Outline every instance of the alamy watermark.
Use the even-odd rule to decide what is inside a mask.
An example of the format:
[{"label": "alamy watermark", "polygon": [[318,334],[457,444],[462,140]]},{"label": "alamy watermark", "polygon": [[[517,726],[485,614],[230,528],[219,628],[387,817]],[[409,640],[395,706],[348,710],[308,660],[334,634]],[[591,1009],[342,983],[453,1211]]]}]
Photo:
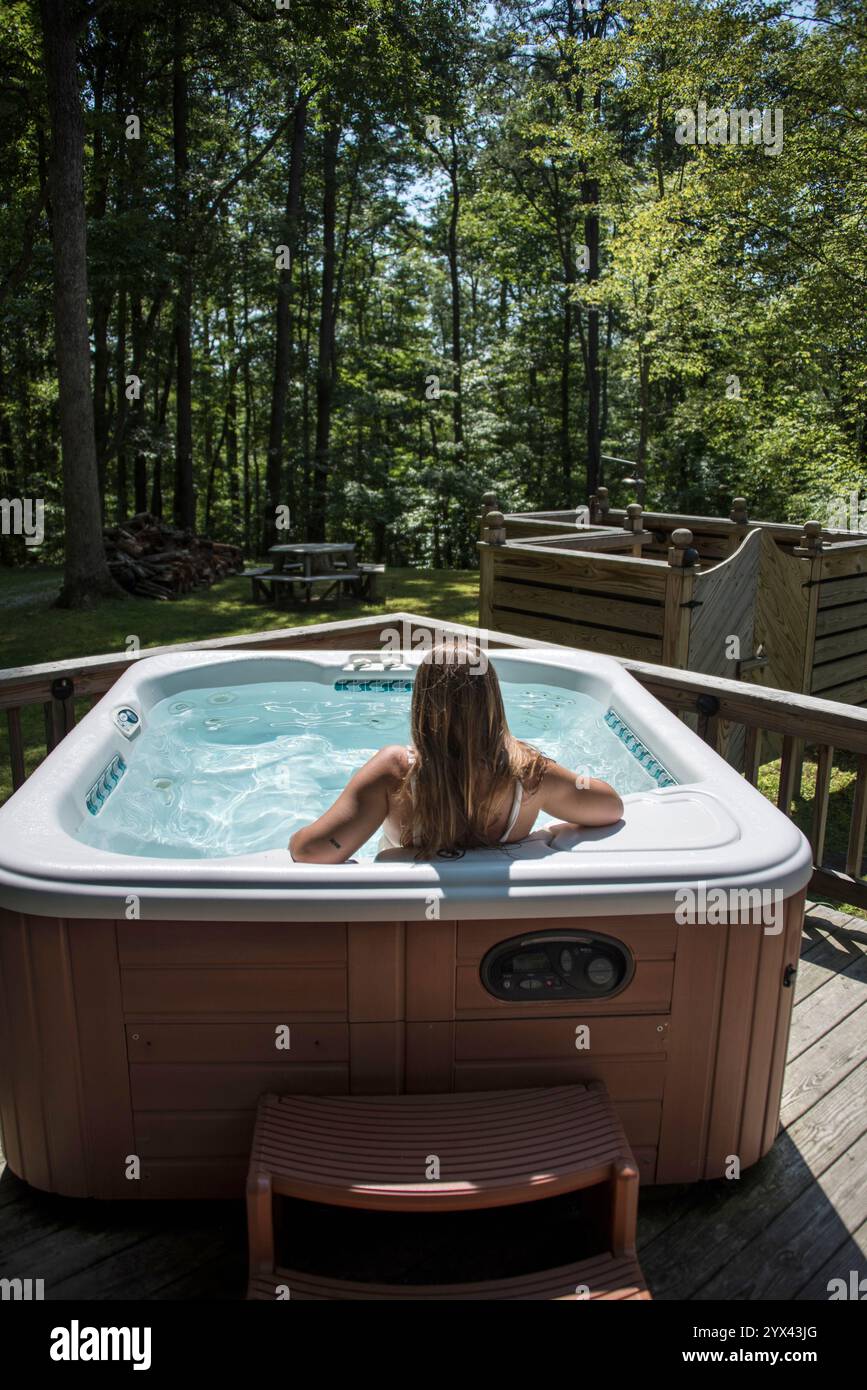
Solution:
[{"label": "alamy watermark", "polygon": [[73,1319],[69,1326],[58,1326],[52,1329],[49,1356],[54,1361],[96,1361],[131,1362],[134,1371],[147,1370],[151,1367],[151,1327],[123,1326],[114,1327],[81,1325],[77,1319]]},{"label": "alamy watermark", "polygon": [[712,107],[708,109],[706,102],[701,99],[696,108],[681,108],[675,114],[676,125],[675,140],[679,145],[763,145],[765,156],[778,156],[783,146],[783,109],[779,107],[758,109]]},{"label": "alamy watermark", "polygon": [[0,1279],[0,1301],[44,1301],[44,1279],[37,1279],[16,1277]]},{"label": "alamy watermark", "polygon": [[488,666],[485,634],[474,635],[470,637],[438,628],[414,628],[411,623],[404,619],[400,626],[383,629],[380,653],[383,658],[397,659],[405,652],[423,653],[423,658],[430,658],[434,664],[457,663],[466,662],[470,674],[484,674]]},{"label": "alamy watermark", "polygon": [[847,496],[837,496],[832,498],[828,505],[826,525],[832,529],[859,531],[867,531],[867,498],[862,497],[858,489],[854,489]]},{"label": "alamy watermark", "polygon": [[0,531],[4,535],[22,535],[26,545],[34,548],[42,545],[45,533],[44,519],[45,505],[43,499],[2,498],[0,502]]},{"label": "alamy watermark", "polygon": [[765,935],[778,935],[783,931],[785,912],[783,891],[778,888],[708,888],[706,883],[700,882],[697,887],[682,887],[675,891],[675,919],[678,924],[724,925],[730,922],[761,924]]}]

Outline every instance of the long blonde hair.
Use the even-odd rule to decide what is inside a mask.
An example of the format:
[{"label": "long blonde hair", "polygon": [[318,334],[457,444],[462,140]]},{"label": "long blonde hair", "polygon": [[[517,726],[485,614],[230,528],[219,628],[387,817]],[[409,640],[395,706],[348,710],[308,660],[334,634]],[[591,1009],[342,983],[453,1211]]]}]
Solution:
[{"label": "long blonde hair", "polygon": [[415,758],[400,789],[399,800],[406,809],[401,843],[415,847],[420,858],[438,853],[457,854],[468,848],[491,845],[492,808],[517,778],[528,792],[537,789],[548,760],[539,751],[515,739],[509,731],[497,674],[481,649],[473,640],[461,636],[430,650],[418,667],[412,695],[411,729]]}]

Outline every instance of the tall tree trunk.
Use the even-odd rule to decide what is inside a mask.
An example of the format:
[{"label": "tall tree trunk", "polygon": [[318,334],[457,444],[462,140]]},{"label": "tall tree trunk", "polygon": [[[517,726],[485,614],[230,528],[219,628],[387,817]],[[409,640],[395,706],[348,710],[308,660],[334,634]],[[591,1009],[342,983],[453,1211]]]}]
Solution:
[{"label": "tall tree trunk", "polygon": [[[2,343],[0,343],[0,494],[7,498],[20,495],[16,480],[15,454],[11,422],[10,403],[6,394],[6,381],[2,350]],[[4,530],[0,532],[0,564],[14,564],[17,538],[9,535]]]},{"label": "tall tree trunk", "polygon": [[180,263],[175,305],[176,409],[176,449],[173,511],[176,525],[195,530],[195,496],[193,474],[192,414],[192,359],[191,328],[193,283],[191,258],[193,249],[189,235],[188,220],[189,205],[188,89],[185,65],[185,34],[181,0],[176,0],[173,37],[173,146],[175,181],[174,198],[176,249]]},{"label": "tall tree trunk", "polygon": [[154,516],[162,518],[164,509],[162,491],[162,441],[174,368],[174,344],[172,344],[167,365],[161,398],[156,390],[154,391],[155,417],[155,431],[158,441],[153,470],[151,511]]},{"label": "tall tree trunk", "polygon": [[[601,394],[600,442],[606,438],[608,433],[609,407],[609,364],[611,356],[613,337],[613,310],[609,304],[606,311],[605,359],[602,371]],[[605,484],[605,474],[604,461],[600,452],[598,485]]]},{"label": "tall tree trunk", "polygon": [[266,545],[273,544],[277,538],[276,526],[277,508],[281,503],[284,437],[292,351],[292,278],[297,247],[299,216],[301,202],[303,161],[307,127],[308,97],[299,97],[295,107],[290,149],[287,196],[282,244],[288,248],[288,265],[281,268],[278,283],[275,331],[275,353],[266,473],[266,511],[263,528]]},{"label": "tall tree trunk", "polygon": [[636,487],[636,499],[643,507],[646,494],[646,464],[650,417],[650,393],[649,389],[650,355],[646,347],[640,343],[638,347],[639,365],[639,434],[635,469]]},{"label": "tall tree trunk", "polygon": [[40,0],[47,96],[52,139],[49,179],[53,225],[55,344],[58,374],[60,431],[62,447],[65,532],[64,581],[57,606],[75,608],[91,606],[104,596],[120,596],[121,591],[111,577],[104,554],[90,373],[86,233],[83,175],[84,151],[84,124],[78,81],[76,42],[77,9],[67,0]]},{"label": "tall tree trunk", "polygon": [[93,377],[95,445],[97,454],[98,486],[101,506],[104,507],[105,499],[109,430],[108,389],[110,365],[110,354],[108,342],[108,331],[111,303],[111,296],[101,292],[95,297],[93,309],[94,371]]},{"label": "tall tree trunk", "polygon": [[228,473],[228,488],[230,501],[231,537],[233,543],[237,543],[241,536],[241,514],[238,469],[238,422],[237,379],[239,363],[238,345],[235,340],[235,328],[234,305],[232,301],[230,287],[227,311],[227,331],[232,359],[229,374],[229,392],[226,410],[226,466]]},{"label": "tall tree trunk", "polygon": [[323,252],[316,385],[316,430],[313,487],[308,532],[311,541],[324,541],[325,534],[328,479],[330,464],[330,439],[334,386],[335,307],[334,302],[336,255],[335,249],[337,162],[340,131],[338,125],[330,125],[326,130],[323,145]]},{"label": "tall tree trunk", "polygon": [[243,339],[242,360],[244,400],[244,423],[242,453],[243,464],[243,547],[245,554],[249,555],[251,546],[251,472],[250,467],[251,445],[251,399],[252,391],[250,367],[248,274],[246,244],[242,248],[242,335]]},{"label": "tall tree trunk", "polygon": [[118,301],[117,337],[115,365],[117,406],[116,417],[117,448],[116,497],[116,519],[121,523],[127,519],[127,456],[125,436],[127,416],[126,381],[126,340],[127,296],[125,290],[120,289]]},{"label": "tall tree trunk", "polygon": [[452,153],[448,168],[451,191],[451,203],[447,242],[451,303],[451,350],[453,402],[452,406],[455,459],[457,463],[465,462],[465,455],[462,402],[462,368],[461,311],[457,232],[460,210],[460,192],[458,176],[458,155],[454,128],[450,128],[450,137]]},{"label": "tall tree trunk", "polygon": [[147,457],[144,446],[145,432],[145,394],[143,378],[143,367],[145,359],[145,335],[141,299],[136,297],[132,302],[132,374],[138,377],[143,387],[133,404],[132,415],[132,434],[135,450],[133,470],[134,474],[134,512],[140,513],[148,510],[147,481]]},{"label": "tall tree trunk", "polygon": [[[587,422],[587,494],[588,499],[599,486],[601,471],[601,404],[599,308],[591,303],[587,312],[587,381],[588,399]],[[599,180],[587,177],[582,184],[582,200],[587,211],[585,217],[585,239],[588,250],[588,284],[595,287],[600,275],[599,199]],[[593,97],[593,109],[598,124],[601,116],[601,88],[597,88]],[[603,12],[598,21],[599,35],[603,33],[606,20]],[[585,18],[585,38],[588,33],[588,22]]]},{"label": "tall tree trunk", "polygon": [[[107,455],[110,427],[108,396],[110,369],[110,354],[108,342],[108,330],[113,296],[110,287],[104,283],[98,283],[93,290],[93,383],[94,423],[100,500],[104,516],[107,469]],[[105,90],[108,43],[103,37],[98,45],[96,68],[93,83],[93,100],[95,120],[93,140],[93,191],[90,208],[90,215],[95,223],[104,219],[108,204],[108,168],[105,154],[102,124]]]},{"label": "tall tree trunk", "polygon": [[573,307],[571,293],[574,275],[567,264],[565,280],[562,331],[560,384],[560,406],[561,422],[560,427],[561,483],[558,491],[560,505],[566,507],[574,505],[572,493],[572,445],[570,412],[572,372]]}]

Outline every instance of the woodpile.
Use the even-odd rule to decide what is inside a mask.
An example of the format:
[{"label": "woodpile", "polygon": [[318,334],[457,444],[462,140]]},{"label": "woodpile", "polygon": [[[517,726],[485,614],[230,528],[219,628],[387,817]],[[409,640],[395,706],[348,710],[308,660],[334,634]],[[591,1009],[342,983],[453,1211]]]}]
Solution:
[{"label": "woodpile", "polygon": [[128,593],[162,600],[173,599],[243,569],[243,557],[239,547],[214,541],[174,527],[148,513],[139,513],[122,525],[104,530],[104,540],[109,569],[114,578]]}]

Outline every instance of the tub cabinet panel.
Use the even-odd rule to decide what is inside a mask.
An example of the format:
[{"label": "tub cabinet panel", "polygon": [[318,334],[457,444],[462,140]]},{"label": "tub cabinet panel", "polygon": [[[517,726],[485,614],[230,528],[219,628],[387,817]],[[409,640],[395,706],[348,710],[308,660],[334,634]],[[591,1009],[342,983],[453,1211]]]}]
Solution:
[{"label": "tub cabinet panel", "polygon": [[124,1009],[127,1015],[178,1014],[252,1013],[258,1010],[273,1012],[282,1011],[287,1022],[295,1018],[311,1016],[345,1018],[347,1007],[346,970],[342,965],[328,967],[312,966],[295,967],[279,966],[249,968],[232,966],[189,968],[178,966],[165,969],[154,966],[127,968],[121,972]]},{"label": "tub cabinet panel", "polygon": [[254,1109],[261,1094],[296,1090],[313,1094],[346,1093],[349,1068],[338,1063],[271,1065],[212,1065],[186,1064],[182,1066],[153,1064],[131,1064],[129,1069],[132,1103],[135,1110],[191,1110]]},{"label": "tub cabinet panel", "polygon": [[185,1159],[156,1159],[144,1161],[142,1165],[142,1181],[136,1184],[140,1198],[156,1200],[189,1200],[193,1198],[204,1200],[237,1199],[244,1195],[249,1156],[237,1159],[197,1156]]},{"label": "tub cabinet panel", "polygon": [[454,1090],[463,1091],[504,1089],[584,1083],[594,1080],[602,1080],[615,1102],[639,1100],[662,1100],[666,1081],[665,1059],[620,1059],[608,1057],[598,1057],[594,1059],[534,1060],[521,1059],[484,1062],[456,1062]]},{"label": "tub cabinet panel", "polygon": [[350,927],[348,944],[349,1018],[354,1022],[401,1021],[405,1016],[405,932],[403,923],[358,922]]},{"label": "tub cabinet panel", "polygon": [[255,1119],[255,1111],[247,1110],[218,1112],[184,1111],[139,1111],[135,1115],[135,1148],[146,1163],[153,1158],[166,1159],[216,1158],[243,1161],[249,1151]]},{"label": "tub cabinet panel", "polygon": [[350,1090],[355,1094],[397,1094],[405,1091],[405,1026],[404,1022],[382,1022],[350,1023]]},{"label": "tub cabinet panel", "polygon": [[598,1057],[665,1053],[669,1030],[668,1020],[652,1016],[605,1018],[590,1016],[580,1020],[577,1016],[555,1019],[534,1017],[532,1022],[519,1017],[475,1022],[457,1022],[455,1033],[455,1056],[458,1061],[503,1061],[517,1058],[574,1061],[592,1060]]},{"label": "tub cabinet panel", "polygon": [[[787,902],[784,931],[772,935],[759,925],[681,926],[666,917],[410,923],[165,923],[58,920],[0,912],[0,1114],[10,1168],[33,1185],[66,1195],[116,1198],[241,1196],[257,1099],[265,1091],[356,1094],[500,1089],[602,1080],[615,1100],[645,1182],[684,1182],[722,1176],[734,1155],[744,1169],[766,1152],[776,1135],[793,991],[786,985],[787,967],[797,965],[804,894]],[[636,968],[628,987],[610,998],[524,1005],[487,994],[478,970],[489,947],[518,934],[569,926],[614,937],[629,946]],[[141,1182],[127,1178],[133,1155],[141,1162]]]},{"label": "tub cabinet panel", "polygon": [[347,957],[347,927],[342,923],[258,922],[213,922],[204,933],[201,923],[185,921],[176,922],[120,921],[117,926],[118,957],[124,966],[217,965],[269,965],[300,966],[345,964]]},{"label": "tub cabinet panel", "polygon": [[127,1049],[130,1062],[249,1062],[277,1062],[285,1064],[300,1062],[349,1062],[349,1033],[346,1023],[294,1023],[290,1026],[276,1018],[255,1023],[134,1023],[126,1026]]}]

